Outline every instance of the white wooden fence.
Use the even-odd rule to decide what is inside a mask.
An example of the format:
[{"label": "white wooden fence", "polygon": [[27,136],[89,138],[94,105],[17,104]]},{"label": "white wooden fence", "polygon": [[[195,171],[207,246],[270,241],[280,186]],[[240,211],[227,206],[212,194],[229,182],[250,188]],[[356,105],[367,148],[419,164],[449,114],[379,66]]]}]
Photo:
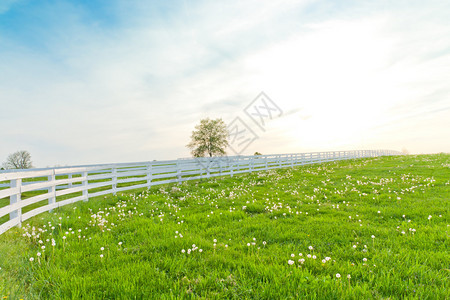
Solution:
[{"label": "white wooden fence", "polygon": [[391,155],[400,155],[400,152],[388,150],[357,150],[355,151],[340,151],[248,156],[231,156],[207,158],[192,158],[162,161],[93,165],[37,169],[0,171],[0,235],[13,226],[20,226],[22,222],[38,214],[81,200],[86,201],[90,198],[120,192],[170,183],[180,183],[184,181],[250,172],[318,163],[338,160]]}]

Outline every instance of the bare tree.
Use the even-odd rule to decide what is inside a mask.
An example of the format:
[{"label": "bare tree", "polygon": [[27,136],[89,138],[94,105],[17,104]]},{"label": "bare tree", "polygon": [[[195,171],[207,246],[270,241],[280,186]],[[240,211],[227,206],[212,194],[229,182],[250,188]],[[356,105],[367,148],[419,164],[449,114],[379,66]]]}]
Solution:
[{"label": "bare tree", "polygon": [[228,136],[229,134],[225,123],[221,118],[214,120],[207,118],[201,120],[199,125],[197,125],[192,133],[191,138],[191,142],[186,146],[191,149],[191,152],[194,157],[202,157],[206,155],[213,156],[222,155],[226,155],[225,149],[228,145]]},{"label": "bare tree", "polygon": [[32,168],[31,154],[27,151],[23,150],[22,151],[18,151],[8,156],[6,161],[3,166],[7,169],[27,169]]}]

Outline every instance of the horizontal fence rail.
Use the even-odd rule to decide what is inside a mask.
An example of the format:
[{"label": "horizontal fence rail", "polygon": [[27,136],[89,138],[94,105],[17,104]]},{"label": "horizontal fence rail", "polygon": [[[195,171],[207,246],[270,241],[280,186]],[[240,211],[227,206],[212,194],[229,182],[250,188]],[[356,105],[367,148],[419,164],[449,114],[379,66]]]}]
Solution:
[{"label": "horizontal fence rail", "polygon": [[20,226],[22,222],[36,215],[62,206],[80,201],[86,201],[90,198],[120,192],[170,183],[180,183],[184,181],[230,175],[297,166],[340,160],[393,155],[400,155],[400,152],[389,150],[358,150],[354,151],[338,151],[266,155],[187,158],[174,160],[131,163],[108,164],[23,170],[9,170],[0,172],[0,235],[14,226]]}]

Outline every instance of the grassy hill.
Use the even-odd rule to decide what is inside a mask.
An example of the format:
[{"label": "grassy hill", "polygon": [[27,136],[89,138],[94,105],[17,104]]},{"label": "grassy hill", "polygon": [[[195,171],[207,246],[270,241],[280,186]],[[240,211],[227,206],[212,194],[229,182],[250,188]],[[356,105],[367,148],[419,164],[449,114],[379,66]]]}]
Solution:
[{"label": "grassy hill", "polygon": [[449,240],[450,154],[387,157],[345,161],[194,182],[170,186],[155,186],[150,190],[71,205],[36,217],[19,229],[15,228],[0,236],[0,297],[11,299],[153,299],[191,298],[254,299],[385,299],[416,298],[439,299],[449,298],[450,267]]}]

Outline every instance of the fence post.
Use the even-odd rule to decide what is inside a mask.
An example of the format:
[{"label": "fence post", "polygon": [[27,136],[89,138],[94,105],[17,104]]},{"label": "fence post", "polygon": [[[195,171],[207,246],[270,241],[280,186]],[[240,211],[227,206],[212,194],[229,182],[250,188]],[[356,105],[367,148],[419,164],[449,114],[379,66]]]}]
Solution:
[{"label": "fence post", "polygon": [[207,158],[207,164],[206,173],[206,177],[209,178],[211,177],[210,172],[210,164],[211,166],[210,162],[211,164],[210,158]]},{"label": "fence post", "polygon": [[182,183],[181,178],[181,169],[180,162],[178,159],[176,164],[177,170],[177,180],[178,184],[181,184]]},{"label": "fence post", "polygon": [[147,172],[146,176],[147,184],[148,188],[150,188],[152,180],[152,164],[150,163],[147,167]]},{"label": "fence post", "polygon": [[228,159],[229,163],[230,175],[230,177],[233,177],[234,176],[233,171],[234,173],[233,168],[233,159],[230,160],[228,157],[229,161]]},{"label": "fence post", "polygon": [[114,197],[117,193],[117,169],[118,168],[114,167],[112,169],[112,190]]},{"label": "fence post", "polygon": [[[48,200],[48,204],[50,205],[56,203],[56,187],[55,182],[56,178],[55,174],[55,170],[53,168],[52,173],[52,175],[48,176],[48,180],[51,184],[48,188],[49,197]],[[52,213],[52,209],[48,211]]]},{"label": "fence post", "polygon": [[84,178],[82,182],[83,189],[82,191],[83,201],[87,202],[88,200],[88,178],[87,180],[88,173],[89,172],[86,171],[82,172],[82,177]]},{"label": "fence post", "polygon": [[[10,205],[17,204],[15,203],[20,204],[21,199],[21,192],[22,180],[23,179],[19,178],[10,181],[10,187],[13,188],[17,188],[19,189],[17,193],[13,195],[10,196]],[[19,223],[18,226],[21,227],[21,222],[22,214],[21,207],[19,204],[19,207],[14,211],[10,212],[10,220],[17,218],[19,219]]]},{"label": "fence post", "polygon": [[[73,174],[68,174],[68,179],[72,179],[73,178]],[[70,182],[68,186],[70,188],[74,187],[73,186],[73,182]]]}]

